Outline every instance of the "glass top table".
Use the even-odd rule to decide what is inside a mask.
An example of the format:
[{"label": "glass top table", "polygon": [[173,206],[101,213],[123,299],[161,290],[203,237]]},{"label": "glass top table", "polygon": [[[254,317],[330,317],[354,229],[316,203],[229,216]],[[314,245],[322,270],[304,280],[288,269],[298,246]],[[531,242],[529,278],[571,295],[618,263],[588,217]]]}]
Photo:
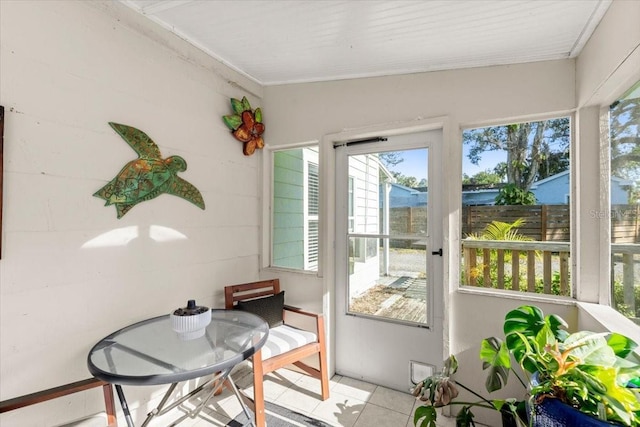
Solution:
[{"label": "glass top table", "polygon": [[[149,416],[161,415],[177,406],[175,403],[166,408],[162,408],[178,383],[214,374],[214,378],[198,387],[185,397],[191,397],[207,388],[210,394],[206,401],[225,383],[231,386],[236,396],[240,399],[237,389],[228,375],[233,367],[251,356],[263,346],[268,336],[268,325],[262,318],[243,311],[213,309],[210,314],[212,318],[203,335],[197,338],[188,340],[183,339],[172,328],[170,315],[161,316],[139,322],[119,330],[100,340],[89,352],[87,362],[90,373],[100,379],[114,384],[129,426],[133,426],[121,385],[147,385],[172,384],[156,411],[152,411]],[[205,405],[199,405],[198,412]],[[143,426],[151,419],[148,417]],[[177,402],[182,403],[185,399]]]}]

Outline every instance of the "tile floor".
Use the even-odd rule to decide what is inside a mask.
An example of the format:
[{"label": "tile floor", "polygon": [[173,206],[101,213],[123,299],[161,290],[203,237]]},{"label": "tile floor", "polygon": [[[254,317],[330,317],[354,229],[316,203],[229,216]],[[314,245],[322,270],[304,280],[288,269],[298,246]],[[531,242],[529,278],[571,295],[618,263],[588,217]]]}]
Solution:
[{"label": "tile floor", "polygon": [[[400,392],[365,382],[336,375],[330,381],[330,398],[324,402],[319,399],[320,384],[318,380],[288,369],[282,369],[267,376],[264,383],[265,399],[270,402],[313,417],[336,427],[413,427],[413,414],[416,403],[415,398],[409,394]],[[231,392],[225,389],[224,393],[212,400],[199,417],[184,424],[193,427],[225,426],[228,422],[241,412],[241,407]],[[237,386],[252,394],[252,376],[249,366],[240,366],[232,375]],[[455,427],[455,418],[438,416],[438,427]]]}]

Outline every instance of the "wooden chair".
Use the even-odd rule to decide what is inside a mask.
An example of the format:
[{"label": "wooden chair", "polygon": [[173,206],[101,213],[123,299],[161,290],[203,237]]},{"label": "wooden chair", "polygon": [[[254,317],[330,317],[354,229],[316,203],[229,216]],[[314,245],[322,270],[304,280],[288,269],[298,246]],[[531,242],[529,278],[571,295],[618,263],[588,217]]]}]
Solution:
[{"label": "wooden chair", "polygon": [[[254,400],[249,403],[254,411],[256,418],[256,427],[265,426],[263,376],[280,368],[293,364],[305,372],[321,381],[321,396],[323,401],[329,398],[329,384],[326,354],[324,322],[322,314],[313,313],[285,305],[283,309],[284,325],[270,328],[270,335],[264,347],[252,356],[254,383]],[[279,279],[275,279],[249,283],[225,286],[225,309],[234,309],[240,301],[244,302],[277,295],[280,291]],[[298,329],[287,324],[287,313],[294,313],[298,315],[309,316],[315,319],[316,332],[312,333]],[[294,348],[279,348],[275,344],[277,335],[282,334],[303,334],[306,343]],[[319,359],[319,370],[312,367],[301,360],[313,355],[317,355]]]},{"label": "wooden chair", "polygon": [[117,423],[113,390],[111,384],[105,382],[96,378],[91,378],[41,391],[10,399],[0,402],[0,413],[8,412],[14,410],[65,396],[97,387],[102,387],[103,391],[108,427],[117,427]]}]

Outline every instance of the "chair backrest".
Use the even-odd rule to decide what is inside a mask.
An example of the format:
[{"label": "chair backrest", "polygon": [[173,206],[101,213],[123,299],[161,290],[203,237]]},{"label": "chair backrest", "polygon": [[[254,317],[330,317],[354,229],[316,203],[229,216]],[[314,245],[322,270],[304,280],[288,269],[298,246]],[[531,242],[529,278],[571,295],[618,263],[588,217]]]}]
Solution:
[{"label": "chair backrest", "polygon": [[225,309],[231,309],[241,300],[249,300],[266,296],[274,295],[280,292],[279,279],[272,279],[268,280],[254,282],[228,286],[225,287]]}]

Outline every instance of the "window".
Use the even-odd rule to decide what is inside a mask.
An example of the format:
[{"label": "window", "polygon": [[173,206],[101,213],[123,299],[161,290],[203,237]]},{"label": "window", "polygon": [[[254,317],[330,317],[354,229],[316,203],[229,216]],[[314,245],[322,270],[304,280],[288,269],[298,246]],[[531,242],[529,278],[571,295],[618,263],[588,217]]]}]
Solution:
[{"label": "window", "polygon": [[462,236],[462,254],[461,283],[465,285],[528,292],[567,296],[571,295],[570,276],[570,158],[570,119],[566,117],[534,122],[519,123],[464,130],[463,135]]},{"label": "window", "polygon": [[301,270],[317,271],[319,250],[319,163],[317,146],[304,147],[273,152],[272,236],[271,266]]},{"label": "window", "polygon": [[640,324],[640,82],[638,82],[621,97],[610,106],[609,115],[610,147],[610,181],[611,265],[612,306],[618,311]]}]

